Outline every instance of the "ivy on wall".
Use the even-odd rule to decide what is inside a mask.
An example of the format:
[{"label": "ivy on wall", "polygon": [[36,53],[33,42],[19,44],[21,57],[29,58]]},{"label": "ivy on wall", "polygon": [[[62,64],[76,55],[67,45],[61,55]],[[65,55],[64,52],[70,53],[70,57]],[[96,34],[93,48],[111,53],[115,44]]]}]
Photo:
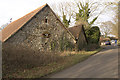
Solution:
[{"label": "ivy on wall", "polygon": [[51,50],[53,51],[57,50],[62,51],[72,50],[74,48],[74,44],[68,39],[66,34],[63,34],[59,39],[58,41],[53,41],[55,42],[51,41]]}]

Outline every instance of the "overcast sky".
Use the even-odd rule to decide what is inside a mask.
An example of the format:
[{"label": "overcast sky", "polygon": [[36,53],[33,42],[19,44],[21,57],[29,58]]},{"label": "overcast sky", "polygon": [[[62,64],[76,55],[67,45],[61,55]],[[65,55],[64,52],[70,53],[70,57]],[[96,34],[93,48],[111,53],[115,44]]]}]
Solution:
[{"label": "overcast sky", "polygon": [[[9,22],[10,20],[10,18],[12,18],[12,22],[13,21],[21,17],[35,9],[45,4],[46,3],[48,3],[50,6],[52,4],[67,1],[65,2],[72,1],[76,1],[74,0],[0,0],[0,26],[4,24]],[[103,15],[101,15],[101,18],[105,18],[102,20],[106,20],[104,21],[109,20],[111,19],[110,16],[106,16],[106,17]],[[115,1],[113,0],[93,0],[97,2],[100,1],[104,2],[105,1]]]}]

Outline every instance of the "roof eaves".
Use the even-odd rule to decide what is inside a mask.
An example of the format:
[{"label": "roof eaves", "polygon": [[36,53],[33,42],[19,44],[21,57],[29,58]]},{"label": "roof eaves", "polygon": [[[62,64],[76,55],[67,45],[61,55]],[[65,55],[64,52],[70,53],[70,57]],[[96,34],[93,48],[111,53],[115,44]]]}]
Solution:
[{"label": "roof eaves", "polygon": [[[14,34],[23,26],[28,22],[40,11],[49,4],[46,4],[42,6],[42,8],[35,13],[34,12],[33,16],[32,16],[28,19],[29,20],[25,22],[19,27],[14,31],[10,34],[12,35],[10,35],[3,40],[2,38],[0,39],[3,43],[4,42],[10,37]],[[33,11],[29,13],[25,15],[25,16],[33,12]],[[24,16],[20,18],[16,20],[16,21],[24,17]],[[1,33],[2,36],[2,30],[0,31]],[[37,7],[36,11],[38,9]],[[5,29],[7,27],[6,25]],[[35,11],[35,10],[34,9],[34,11]],[[9,23],[9,25],[10,25],[10,24]]]}]

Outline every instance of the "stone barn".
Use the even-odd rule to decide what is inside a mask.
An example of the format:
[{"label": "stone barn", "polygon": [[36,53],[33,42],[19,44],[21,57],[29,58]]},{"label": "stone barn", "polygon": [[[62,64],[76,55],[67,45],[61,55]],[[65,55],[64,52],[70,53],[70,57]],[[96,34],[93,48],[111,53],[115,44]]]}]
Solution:
[{"label": "stone barn", "polygon": [[76,42],[74,36],[70,33],[68,29],[66,29],[62,23],[57,17],[48,4],[46,4],[42,6],[29,13],[24,16],[13,22],[12,22],[1,31],[0,30],[0,35],[2,35],[2,38],[0,38],[1,41],[3,46],[9,44],[16,46],[20,46],[18,45],[25,47],[35,50],[44,51],[55,51],[68,50],[72,50],[74,47],[74,43]]},{"label": "stone barn", "polygon": [[88,44],[86,36],[84,29],[84,27],[81,23],[81,25],[79,25],[72,27],[68,28],[68,29],[72,34],[75,38],[76,42],[76,46],[75,46],[77,51],[84,49],[87,45]]}]

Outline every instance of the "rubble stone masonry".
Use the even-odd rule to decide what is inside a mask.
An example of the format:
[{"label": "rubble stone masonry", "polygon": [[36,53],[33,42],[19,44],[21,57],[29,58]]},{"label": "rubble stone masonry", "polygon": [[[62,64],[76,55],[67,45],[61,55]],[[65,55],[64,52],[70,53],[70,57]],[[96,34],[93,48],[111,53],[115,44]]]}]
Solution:
[{"label": "rubble stone masonry", "polygon": [[17,46],[21,45],[25,47],[30,48],[34,50],[45,51],[49,51],[53,50],[56,51],[60,51],[66,49],[66,50],[69,49],[73,49],[74,47],[74,40],[71,36],[63,26],[61,22],[56,17],[52,11],[49,6],[44,7],[41,11],[40,11],[29,21],[20,29],[5,42],[4,44],[11,44],[15,46]]}]

